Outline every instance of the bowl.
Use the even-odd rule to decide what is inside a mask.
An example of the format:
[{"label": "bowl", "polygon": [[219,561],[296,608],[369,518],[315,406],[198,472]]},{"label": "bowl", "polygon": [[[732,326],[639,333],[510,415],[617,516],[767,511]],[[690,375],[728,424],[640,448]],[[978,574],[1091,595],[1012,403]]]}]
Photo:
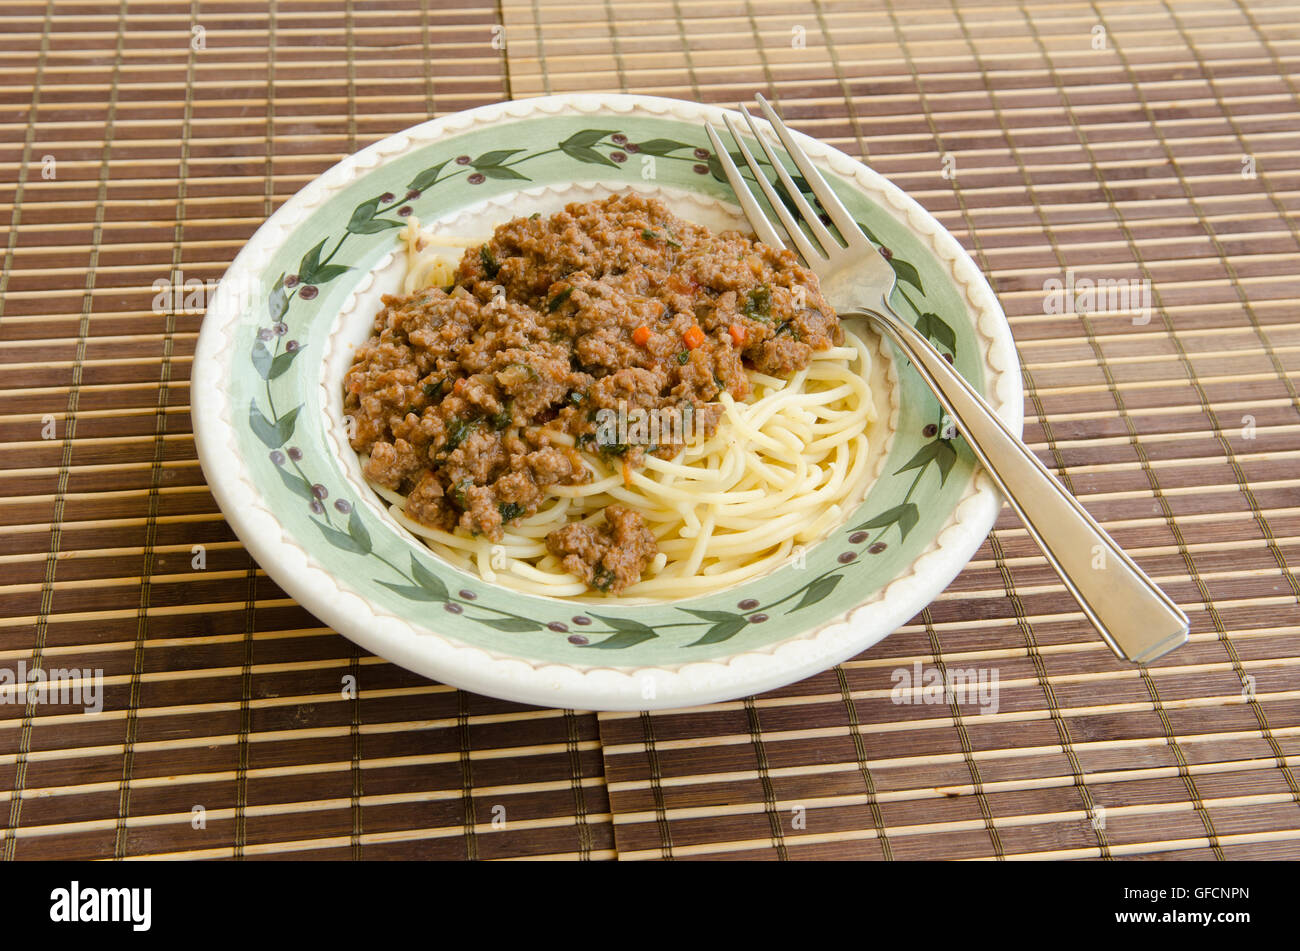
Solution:
[{"label": "bowl", "polygon": [[[721,108],[645,96],[580,94],[502,103],[436,119],[384,139],[341,161],[290,199],[257,231],[231,265],[208,305],[195,355],[192,381],[195,440],[206,479],[234,531],[271,578],[324,623],[387,660],[453,686],[518,702],[591,711],[675,708],[740,697],[802,679],[863,651],[909,620],[949,584],[984,540],[1003,502],[918,376],[882,343],[873,384],[884,412],[873,433],[875,471],[854,511],[825,537],[763,577],[709,595],[664,603],[611,598],[575,600],[526,595],[485,581],[442,560],[396,522],[365,481],[346,435],[341,383],[355,348],[369,336],[381,294],[395,291],[405,268],[398,235],[411,214],[448,232],[481,237],[513,216],[633,190],[658,198],[683,217],[714,228],[744,226],[732,194],[707,148],[703,122],[721,123]],[[901,189],[844,154],[800,134],[800,142],[871,238],[889,249],[899,285],[894,302],[954,363],[1017,434],[1023,425],[1019,364],[1007,322],[987,283],[955,238]]]}]

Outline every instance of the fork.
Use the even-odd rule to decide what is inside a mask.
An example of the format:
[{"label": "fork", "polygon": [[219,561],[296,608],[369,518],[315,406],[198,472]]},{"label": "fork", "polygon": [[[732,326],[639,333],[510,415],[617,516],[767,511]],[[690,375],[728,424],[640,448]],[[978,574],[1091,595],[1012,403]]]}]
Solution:
[{"label": "fork", "polygon": [[[888,261],[867,238],[764,97],[756,98],[768,123],[842,240],[837,240],[805,198],[778,155],[744,105],[739,106],[751,133],[799,214],[797,220],[767,178],[730,115],[722,114],[728,131],[791,244],[818,277],[825,297],[843,318],[864,318],[904,354],[929,386],[978,459],[1018,515],[1084,613],[1118,657],[1139,664],[1148,663],[1186,642],[1189,626],[1185,613],[1159,589],[1001,420],[982,397],[920,332],[898,316],[889,303],[898,277]],[[708,138],[747,219],[761,242],[779,250],[786,247],[785,241],[752,192],[713,125],[706,123]]]}]

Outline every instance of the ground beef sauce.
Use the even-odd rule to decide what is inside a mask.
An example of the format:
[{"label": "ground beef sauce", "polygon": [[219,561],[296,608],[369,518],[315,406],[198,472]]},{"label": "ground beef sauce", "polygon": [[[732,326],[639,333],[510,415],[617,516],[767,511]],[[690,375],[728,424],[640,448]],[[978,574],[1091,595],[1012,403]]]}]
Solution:
[{"label": "ground beef sauce", "polygon": [[[673,409],[696,414],[695,426],[707,433],[716,428],[723,388],[739,401],[750,394],[745,366],[783,377],[807,365],[812,352],[842,340],[838,319],[820,294],[815,277],[788,251],[776,251],[735,232],[716,233],[674,217],[661,203],[630,194],[571,206],[556,215],[513,219],[461,259],[453,286],[385,297],[371,339],[359,349],[345,381],[345,410],[356,422],[352,448],[369,454],[366,476],[407,496],[406,515],[430,526],[501,538],[503,524],[535,512],[551,486],[579,484],[590,477],[577,450],[554,438],[567,432],[578,446],[632,469],[642,464],[645,451],[670,459],[681,445],[603,445],[597,438],[599,409]],[[610,504],[603,525],[571,523],[547,536],[548,548],[568,570],[599,590],[617,593],[637,581],[658,548],[639,513]]]}]

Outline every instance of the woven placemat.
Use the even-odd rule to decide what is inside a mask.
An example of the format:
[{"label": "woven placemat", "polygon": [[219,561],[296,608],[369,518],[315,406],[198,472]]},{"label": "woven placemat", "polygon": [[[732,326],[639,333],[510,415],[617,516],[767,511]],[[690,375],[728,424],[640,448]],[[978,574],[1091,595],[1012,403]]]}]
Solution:
[{"label": "woven placemat", "polygon": [[[105,711],[94,717],[49,703],[0,706],[3,857],[414,857],[611,856],[613,840],[594,715],[520,707],[435,685],[361,652],[303,611],[260,571],[231,533],[202,481],[190,432],[188,376],[202,310],[152,312],[157,279],[215,280],[266,215],[320,172],[370,141],[429,117],[504,99],[505,60],[491,45],[496,4],[423,5],[273,4],[201,3],[185,7],[151,4],[5,5],[1,218],[7,224],[2,295],[5,469],[0,474],[3,563],[0,665],[103,669]],[[194,570],[195,545],[204,546],[204,570]]]},{"label": "woven placemat", "polygon": [[[0,392],[0,667],[102,669],[104,712],[14,698],[0,708],[0,855],[6,858],[247,857],[693,858],[1300,857],[1300,581],[1300,493],[1295,476],[1300,449],[1300,326],[1293,317],[1300,198],[1299,31],[1287,3],[775,2],[547,0],[366,5],[340,2],[48,3],[8,3],[0,14],[0,242]],[[152,308],[158,279],[215,280],[269,212],[343,155],[416,121],[502,99],[581,90],[628,91],[731,104],[766,91],[795,126],[869,162],[937,214],[989,275],[1011,320],[1026,373],[1026,440],[1192,617],[1191,643],[1145,671],[1119,664],[1097,640],[1015,518],[1008,515],[951,588],[897,634],[839,668],[757,698],[655,715],[538,710],[455,691],[360,652],[294,603],[257,568],[221,518],[194,459],[187,381],[201,310]],[[997,691],[956,699],[897,689],[931,673],[997,678]],[[1096,279],[1132,281],[1133,297],[1080,314],[1060,294]]]},{"label": "woven placemat", "polygon": [[[1297,393],[1300,335],[1292,304],[1298,252],[1295,65],[1300,35],[1284,4],[1097,4],[753,2],[504,4],[515,96],[609,88],[729,103],[769,91],[795,126],[866,160],[916,197],[959,237],[991,279],[1011,319],[1026,370],[1026,440],[1192,616],[1192,643],[1146,672],[1119,664],[1098,642],[1024,531],[1009,514],[953,586],[915,621],[858,660],[764,697],[664,715],[601,714],[601,732],[619,857],[725,857],[1300,856],[1300,790],[1293,769],[1300,731],[1297,623]],[[922,671],[998,673],[998,712],[975,703],[895,704],[891,694],[920,664]],[[1138,281],[1150,307],[1048,313],[1046,281],[1066,283],[1069,270],[1079,278]]]}]

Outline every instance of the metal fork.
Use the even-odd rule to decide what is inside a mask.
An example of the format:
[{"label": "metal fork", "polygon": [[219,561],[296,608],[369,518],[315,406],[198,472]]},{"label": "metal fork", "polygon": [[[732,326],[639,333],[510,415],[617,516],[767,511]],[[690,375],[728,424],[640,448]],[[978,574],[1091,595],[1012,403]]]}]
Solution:
[{"label": "metal fork", "polygon": [[[1189,627],[1185,614],[1140,569],[997,416],[975,389],[949,365],[943,354],[892,309],[890,302],[897,278],[893,268],[864,234],[767,101],[760,95],[757,101],[776,136],[843,240],[838,241],[806,199],[746,108],[739,106],[751,132],[799,214],[796,220],[771,184],[729,115],[723,114],[727,128],[793,246],[818,277],[825,297],[844,318],[866,318],[910,360],[954,421],[973,452],[1005,496],[1093,625],[1119,657],[1142,665],[1185,643]],[[750,189],[712,124],[706,124],[707,134],[723,170],[759,240],[775,248],[786,247],[785,241]]]}]

